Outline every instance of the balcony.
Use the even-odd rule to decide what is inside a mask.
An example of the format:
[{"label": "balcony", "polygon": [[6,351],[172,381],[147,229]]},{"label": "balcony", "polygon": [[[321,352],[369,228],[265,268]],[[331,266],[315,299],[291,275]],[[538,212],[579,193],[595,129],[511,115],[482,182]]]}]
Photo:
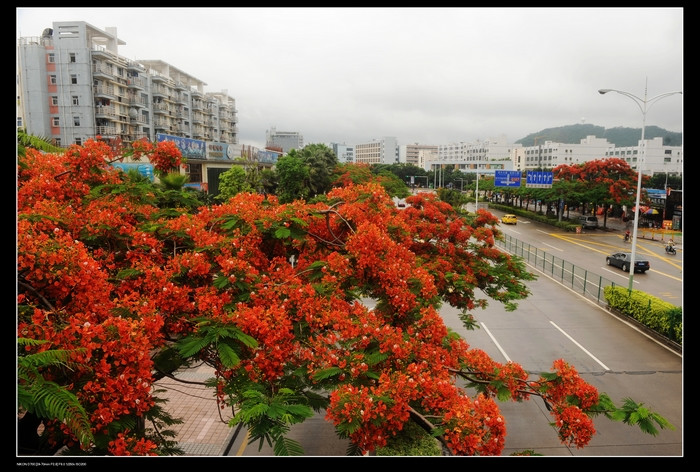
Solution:
[{"label": "balcony", "polygon": [[129,88],[141,89],[142,91],[145,87],[146,82],[144,78],[140,77],[129,77],[127,83]]},{"label": "balcony", "polygon": [[95,97],[100,98],[107,98],[111,100],[116,99],[116,95],[113,86],[109,85],[98,85],[93,87]]},{"label": "balcony", "polygon": [[96,118],[112,118],[116,117],[116,111],[115,107],[111,105],[107,106],[97,105],[95,108],[95,114]]},{"label": "balcony", "polygon": [[131,106],[142,107],[140,108],[147,107],[148,104],[147,99],[141,96],[130,96],[128,104],[129,103]]},{"label": "balcony", "polygon": [[153,106],[154,113],[159,114],[170,114],[171,112],[169,105],[166,103],[161,103],[154,103]]},{"label": "balcony", "polygon": [[155,85],[154,85],[152,89],[152,94],[155,98],[156,97],[168,98],[169,94],[169,92],[167,88],[163,86]]},{"label": "balcony", "polygon": [[96,135],[103,136],[103,137],[116,136],[117,132],[117,131],[115,126],[96,126],[95,131],[96,129]]},{"label": "balcony", "polygon": [[93,49],[92,49],[91,53],[92,57],[114,60],[115,56],[104,48],[102,47],[97,47]]},{"label": "balcony", "polygon": [[97,63],[93,65],[93,76],[96,77],[112,80],[113,76],[111,66],[106,65],[101,63]]}]

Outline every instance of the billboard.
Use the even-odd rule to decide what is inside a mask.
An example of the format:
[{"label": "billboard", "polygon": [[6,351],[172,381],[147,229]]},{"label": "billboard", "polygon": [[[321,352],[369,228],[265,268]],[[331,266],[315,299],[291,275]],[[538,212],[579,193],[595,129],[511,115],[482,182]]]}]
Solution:
[{"label": "billboard", "polygon": [[235,154],[237,150],[235,146],[227,143],[217,142],[206,142],[206,158],[212,160],[232,160],[239,156]]},{"label": "billboard", "polygon": [[138,171],[141,175],[147,178],[151,181],[154,181],[154,166],[150,164],[134,162],[127,163],[119,162],[115,162],[110,165],[121,170],[124,172],[128,172],[130,170],[134,170]]},{"label": "billboard", "polygon": [[271,164],[276,164],[279,154],[279,153],[272,151],[268,151],[258,150],[258,161],[262,163]]},{"label": "billboard", "polygon": [[206,145],[204,141],[168,135],[160,133],[156,135],[156,139],[158,142],[167,141],[171,141],[175,143],[184,158],[202,159],[206,159]]}]

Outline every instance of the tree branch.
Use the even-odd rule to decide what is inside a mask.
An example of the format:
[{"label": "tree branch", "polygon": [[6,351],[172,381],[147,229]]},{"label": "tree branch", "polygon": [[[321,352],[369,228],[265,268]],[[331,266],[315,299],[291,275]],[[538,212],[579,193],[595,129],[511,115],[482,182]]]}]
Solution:
[{"label": "tree branch", "polygon": [[[429,434],[432,436],[432,432],[436,429],[436,426],[426,417],[411,407],[409,407],[409,412],[411,419]],[[450,455],[452,455],[444,435],[440,435],[435,438],[443,445],[445,450],[449,452]]]}]

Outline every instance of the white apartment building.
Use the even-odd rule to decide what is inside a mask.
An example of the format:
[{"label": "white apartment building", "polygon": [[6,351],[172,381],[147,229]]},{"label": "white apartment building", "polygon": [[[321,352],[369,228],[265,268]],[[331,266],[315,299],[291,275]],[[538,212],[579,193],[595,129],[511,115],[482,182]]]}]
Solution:
[{"label": "white apartment building", "polygon": [[284,155],[292,149],[301,150],[304,146],[303,136],[299,132],[282,131],[277,131],[275,127],[270,128],[272,129],[266,131],[266,147],[277,148],[281,148]]},{"label": "white apartment building", "polygon": [[330,143],[329,147],[333,150],[338,159],[339,163],[343,164],[347,163],[351,163],[355,161],[354,154],[354,146],[343,143]]},{"label": "white apartment building", "polygon": [[99,29],[83,21],[70,22],[53,22],[53,28],[46,28],[41,37],[20,38],[18,42],[17,61],[18,87],[18,126],[24,127],[29,134],[51,138],[60,146],[83,143],[89,138],[100,136],[106,140],[131,141],[144,138],[154,141],[159,133],[197,140],[234,144],[238,143],[237,114],[234,99],[225,93],[205,93],[203,81],[162,61],[133,61],[118,55],[118,46],[127,44],[116,36],[116,28]]},{"label": "white apartment building", "polygon": [[397,139],[394,137],[385,137],[371,142],[355,145],[355,162],[359,163],[374,164],[393,164],[399,162]]},{"label": "white apartment building", "polygon": [[[118,46],[127,44],[117,37],[116,28],[110,27],[102,30],[82,21],[53,22],[52,28],[46,28],[40,37],[19,38],[17,48],[17,127],[26,129],[27,133],[51,139],[59,146],[81,145],[90,138],[99,138],[114,145],[144,138],[153,141],[173,140],[187,160],[188,185],[208,190],[218,188],[218,175],[231,167],[234,159],[256,160],[257,149],[246,148],[238,143],[237,113],[235,100],[225,90],[219,93],[204,93],[205,82],[163,61],[157,60],[133,61],[118,55]],[[268,167],[275,163],[264,162]]]},{"label": "white apartment building", "polygon": [[663,138],[656,137],[650,140],[639,141],[638,146],[622,147],[611,146],[605,150],[605,157],[613,157],[625,160],[631,168],[637,170],[640,162],[639,156],[640,150],[644,158],[641,168],[643,174],[653,175],[659,173],[675,176],[682,176],[683,166],[683,154],[681,146],[663,146]]},{"label": "white apartment building", "polygon": [[425,160],[426,156],[431,157],[438,154],[438,145],[427,145],[415,143],[416,144],[399,145],[398,163],[411,164],[422,168]]}]

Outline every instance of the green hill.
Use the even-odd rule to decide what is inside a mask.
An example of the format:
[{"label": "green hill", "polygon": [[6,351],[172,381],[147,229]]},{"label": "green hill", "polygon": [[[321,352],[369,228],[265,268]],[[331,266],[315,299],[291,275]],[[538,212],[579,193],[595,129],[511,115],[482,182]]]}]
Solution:
[{"label": "green hill", "polygon": [[[545,129],[531,134],[515,142],[521,144],[525,147],[535,145],[535,137],[538,144],[549,141],[572,144],[577,144],[588,136],[593,136],[606,139],[617,147],[637,146],[641,135],[641,128],[629,128],[619,127],[608,129],[590,124],[575,124],[566,126]],[[662,136],[664,145],[671,146],[682,146],[682,133],[668,131],[656,126],[645,126],[645,139],[650,139]]]}]

